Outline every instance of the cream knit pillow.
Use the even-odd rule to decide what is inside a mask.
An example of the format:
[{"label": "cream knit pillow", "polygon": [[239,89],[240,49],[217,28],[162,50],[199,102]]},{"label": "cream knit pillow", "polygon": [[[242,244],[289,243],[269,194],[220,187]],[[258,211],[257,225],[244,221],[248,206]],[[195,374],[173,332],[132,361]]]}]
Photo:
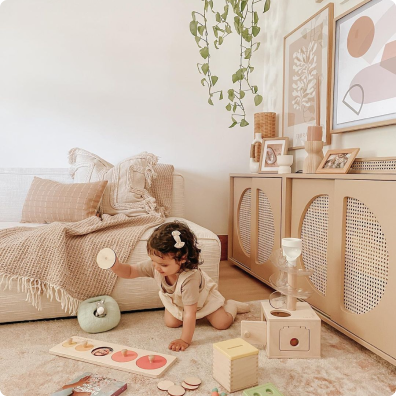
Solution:
[{"label": "cream knit pillow", "polygon": [[101,205],[101,213],[113,215],[123,213],[128,216],[134,216],[148,213],[150,214],[155,212],[157,208],[155,199],[148,193],[147,189],[151,187],[152,181],[155,176],[153,168],[157,163],[158,159],[155,155],[145,152],[127,159],[114,166],[94,154],[78,148],[70,149],[69,156],[69,162],[71,165],[71,173],[75,181],[82,182],[91,182],[99,180],[107,180],[108,184],[104,193]]},{"label": "cream knit pillow", "polygon": [[76,222],[90,217],[96,215],[102,195],[108,182],[102,181],[91,183],[82,183],[64,184],[50,180],[34,177],[23,207],[21,223],[28,223]]}]

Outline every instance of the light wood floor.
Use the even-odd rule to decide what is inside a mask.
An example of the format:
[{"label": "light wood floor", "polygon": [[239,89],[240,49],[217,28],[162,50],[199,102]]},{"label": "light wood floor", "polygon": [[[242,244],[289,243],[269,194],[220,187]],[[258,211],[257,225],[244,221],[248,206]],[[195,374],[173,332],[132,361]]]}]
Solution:
[{"label": "light wood floor", "polygon": [[219,287],[219,292],[227,299],[232,299],[244,302],[248,301],[268,299],[269,295],[274,291],[272,289],[262,282],[249,274],[237,266],[227,261],[221,261],[220,264]]}]

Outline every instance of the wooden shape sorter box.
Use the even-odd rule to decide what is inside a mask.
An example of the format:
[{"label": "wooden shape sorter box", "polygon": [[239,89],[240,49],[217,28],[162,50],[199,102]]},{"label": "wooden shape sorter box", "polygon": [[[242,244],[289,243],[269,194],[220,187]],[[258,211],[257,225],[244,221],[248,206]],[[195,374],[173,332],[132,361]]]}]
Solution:
[{"label": "wooden shape sorter box", "polygon": [[161,377],[166,370],[175,362],[176,357],[165,354],[161,354],[154,352],[96,340],[77,336],[73,336],[50,349],[49,353],[67,358],[78,360],[102,366],[105,366],[120,370],[155,378]]}]

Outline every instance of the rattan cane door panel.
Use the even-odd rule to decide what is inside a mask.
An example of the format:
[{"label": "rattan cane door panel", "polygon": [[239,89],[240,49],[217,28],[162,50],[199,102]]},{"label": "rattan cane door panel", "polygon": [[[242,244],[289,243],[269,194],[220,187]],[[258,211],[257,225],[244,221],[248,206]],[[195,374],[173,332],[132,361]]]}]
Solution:
[{"label": "rattan cane door panel", "polygon": [[335,266],[334,258],[332,258],[332,235],[330,232],[333,220],[334,190],[335,185],[333,180],[322,180],[303,179],[299,180],[293,180],[292,187],[292,200],[291,237],[302,238],[302,254],[300,257],[300,266],[314,271],[313,275],[309,277],[302,277],[298,279],[298,287],[311,292],[311,296],[307,300],[310,304],[314,306],[325,314],[330,316],[331,309],[332,295],[331,280],[335,279],[337,270]]},{"label": "rattan cane door panel", "polygon": [[233,225],[232,254],[232,259],[249,268],[251,267],[251,236],[252,214],[252,191],[251,186],[252,182],[251,178],[235,178],[234,183]]},{"label": "rattan cane door panel", "polygon": [[335,236],[337,240],[334,246],[341,265],[338,279],[336,283],[336,301],[337,309],[332,316],[333,320],[357,336],[396,359],[396,346],[394,339],[396,324],[396,317],[394,311],[396,296],[396,247],[394,243],[396,236],[396,207],[395,203],[396,191],[395,183],[384,181],[345,181],[337,180],[335,192],[336,211]]},{"label": "rattan cane door panel", "polygon": [[253,180],[252,189],[252,205],[254,216],[252,234],[252,254],[253,252],[252,269],[253,273],[267,282],[269,282],[270,275],[274,273],[276,269],[269,260],[269,258],[274,249],[280,248],[281,228],[281,209],[282,197],[281,192],[282,186],[282,182],[281,178],[257,178]]}]

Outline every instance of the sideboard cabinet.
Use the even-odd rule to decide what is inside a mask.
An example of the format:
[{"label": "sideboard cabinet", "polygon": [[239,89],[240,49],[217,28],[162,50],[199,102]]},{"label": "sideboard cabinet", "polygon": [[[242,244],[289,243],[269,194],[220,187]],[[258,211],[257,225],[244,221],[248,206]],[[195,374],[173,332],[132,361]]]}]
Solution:
[{"label": "sideboard cabinet", "polygon": [[307,300],[317,311],[322,319],[392,363],[396,365],[396,345],[393,341],[396,327],[395,305],[396,291],[396,175],[313,175],[291,174],[284,175],[268,174],[232,174],[230,182],[229,260],[270,286],[269,276],[276,271],[269,258],[272,252],[280,247],[281,237],[297,237],[302,239],[303,246],[299,266],[314,270],[313,275],[302,280],[300,287],[311,292],[311,296]]}]

